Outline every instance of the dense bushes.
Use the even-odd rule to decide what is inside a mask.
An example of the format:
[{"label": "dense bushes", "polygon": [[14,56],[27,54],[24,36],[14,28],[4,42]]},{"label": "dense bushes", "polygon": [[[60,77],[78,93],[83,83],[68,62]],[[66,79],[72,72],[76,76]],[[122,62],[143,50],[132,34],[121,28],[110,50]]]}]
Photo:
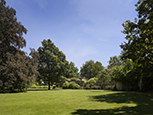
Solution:
[{"label": "dense bushes", "polygon": [[84,87],[84,89],[90,89],[90,84],[85,84]]},{"label": "dense bushes", "polygon": [[90,88],[92,89],[101,89],[101,86],[95,85]]},{"label": "dense bushes", "polygon": [[72,82],[68,83],[67,81],[63,84],[62,88],[65,89],[80,89],[80,85],[76,84],[78,83]]},{"label": "dense bushes", "polygon": [[62,86],[63,89],[68,89],[69,87],[69,83],[66,81]]}]

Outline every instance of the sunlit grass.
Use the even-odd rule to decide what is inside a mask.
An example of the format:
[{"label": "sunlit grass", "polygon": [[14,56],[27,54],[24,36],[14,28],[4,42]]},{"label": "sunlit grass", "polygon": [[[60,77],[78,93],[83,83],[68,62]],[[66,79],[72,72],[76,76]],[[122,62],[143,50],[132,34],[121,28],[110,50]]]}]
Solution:
[{"label": "sunlit grass", "polygon": [[[153,96],[152,94],[146,95],[148,94],[134,93],[118,92],[98,90],[53,90],[49,91],[45,89],[30,89],[31,91],[26,92],[22,93],[0,94],[0,115],[99,115],[104,114],[108,115],[113,114],[120,115],[121,113],[125,113],[129,114],[133,113],[143,115],[143,113],[153,113],[153,109],[149,110],[149,109],[153,107]],[[141,108],[145,107],[146,110],[141,109]],[[147,111],[146,105],[148,107]]]}]

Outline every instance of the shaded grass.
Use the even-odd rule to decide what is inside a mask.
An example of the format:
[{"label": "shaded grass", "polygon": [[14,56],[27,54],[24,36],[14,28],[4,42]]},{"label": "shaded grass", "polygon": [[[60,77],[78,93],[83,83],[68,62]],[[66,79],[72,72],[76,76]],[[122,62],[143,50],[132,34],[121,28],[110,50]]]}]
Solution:
[{"label": "shaded grass", "polygon": [[107,91],[99,90],[53,90],[49,91],[44,89],[30,89],[29,91],[21,93],[1,94],[0,95],[0,115],[102,115],[102,114],[106,115],[110,115],[114,114],[119,115],[125,114],[125,115],[129,114],[146,115],[152,115],[153,113],[153,95],[151,94],[138,93],[120,92]]}]

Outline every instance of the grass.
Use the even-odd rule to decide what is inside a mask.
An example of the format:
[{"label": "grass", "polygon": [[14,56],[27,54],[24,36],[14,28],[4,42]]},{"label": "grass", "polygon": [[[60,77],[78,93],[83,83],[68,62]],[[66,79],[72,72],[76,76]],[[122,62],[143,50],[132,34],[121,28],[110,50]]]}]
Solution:
[{"label": "grass", "polygon": [[29,91],[21,93],[1,94],[0,95],[0,115],[114,115],[112,114],[119,115],[152,115],[153,113],[153,94],[142,93],[122,92],[114,91],[92,90],[53,90],[49,91],[45,89],[30,89]]}]

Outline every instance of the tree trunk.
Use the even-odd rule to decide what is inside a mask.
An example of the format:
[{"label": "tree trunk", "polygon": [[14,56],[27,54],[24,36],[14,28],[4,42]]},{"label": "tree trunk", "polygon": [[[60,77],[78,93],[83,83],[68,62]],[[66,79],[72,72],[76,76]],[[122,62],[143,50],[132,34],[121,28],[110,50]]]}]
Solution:
[{"label": "tree trunk", "polygon": [[48,90],[50,90],[50,82],[48,82]]}]

